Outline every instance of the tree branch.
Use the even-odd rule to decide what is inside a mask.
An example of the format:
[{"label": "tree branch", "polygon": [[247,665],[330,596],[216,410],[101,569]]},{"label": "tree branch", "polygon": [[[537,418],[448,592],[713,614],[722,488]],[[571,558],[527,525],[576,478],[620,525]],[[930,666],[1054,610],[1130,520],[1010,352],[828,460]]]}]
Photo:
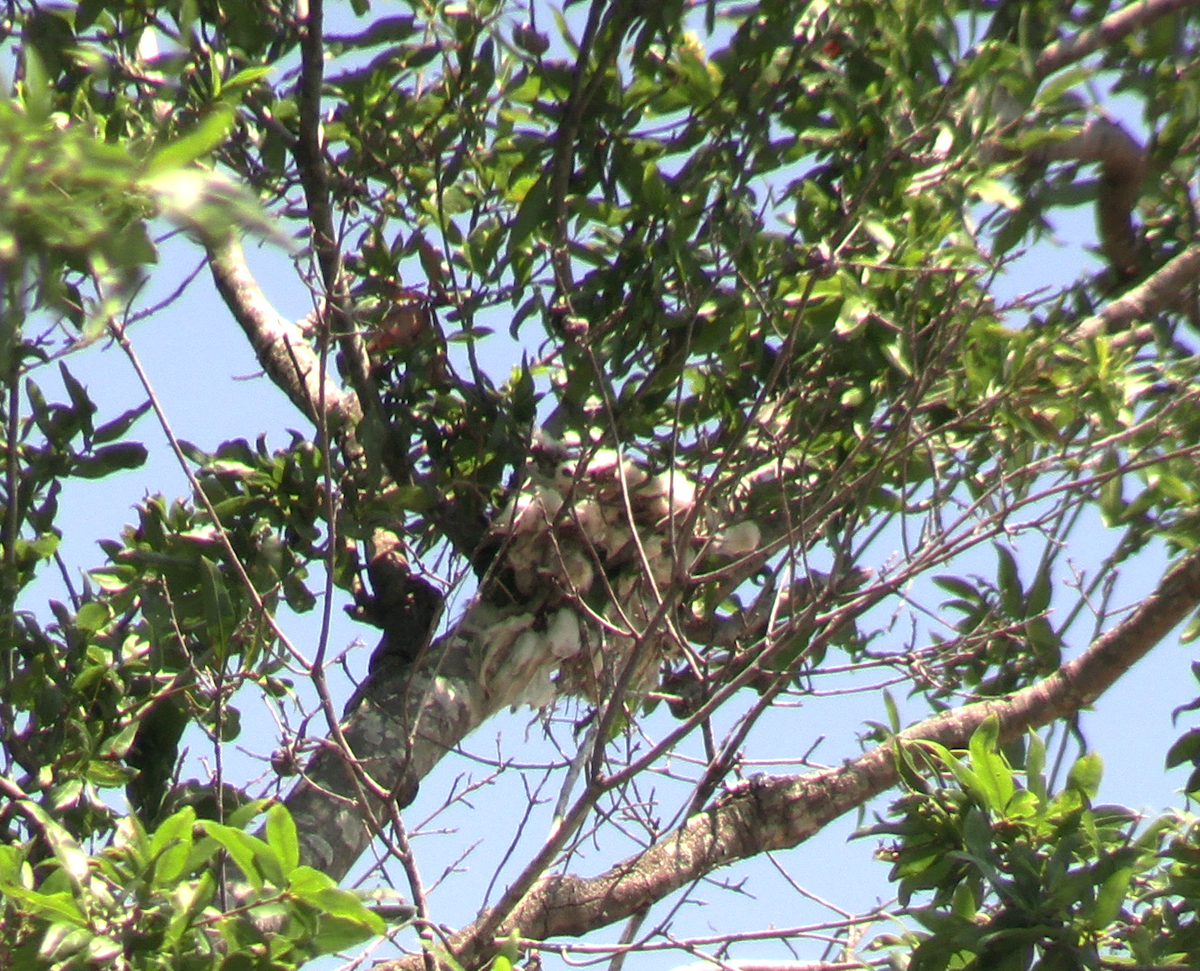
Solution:
[{"label": "tree branch", "polygon": [[301,70],[297,93],[299,132],[293,151],[305,196],[314,252],[320,272],[326,311],[332,315],[332,330],[336,335],[347,375],[358,396],[361,408],[379,422],[376,390],[363,340],[354,329],[342,274],[342,262],[330,200],[328,173],[322,147],[321,105],[324,71],[323,0],[308,0],[308,11],[301,24],[300,38]]},{"label": "tree branch", "polygon": [[209,264],[218,292],[244,332],[266,374],[310,421],[319,426],[318,404],[324,396],[327,423],[349,456],[359,452],[354,440],[356,427],[363,414],[355,394],[343,391],[323,375],[318,356],[297,326],[281,317],[272,306],[248,268],[240,243],[232,236],[221,243],[208,245]]},{"label": "tree branch", "polygon": [[[355,766],[368,773],[377,787],[396,796],[403,807],[415,796],[417,785],[454,746],[503,707],[517,702],[525,686],[522,666],[512,657],[521,631],[531,627],[543,596],[503,611],[477,596],[452,631],[442,637],[413,662],[404,662],[385,654],[347,708],[342,730],[346,752],[326,742],[305,769],[303,779],[285,800],[299,831],[302,861],[340,881],[375,836],[368,820],[389,818],[381,799],[368,795],[366,805],[360,804],[353,774]],[[509,635],[500,642],[496,636],[501,629]],[[512,678],[498,675],[511,668]]]},{"label": "tree branch", "polygon": [[[349,752],[380,788],[392,793],[403,807],[415,796],[417,784],[449,750],[499,708],[489,704],[482,681],[467,670],[452,674],[450,668],[467,660],[472,652],[450,640],[440,653],[409,669],[382,667],[365,681],[357,707],[348,712],[342,733]],[[338,880],[344,877],[375,836],[367,819],[388,819],[388,812],[381,799],[368,796],[369,807],[361,806],[346,753],[330,745],[319,751],[305,770],[304,778],[284,802],[296,822],[300,841],[301,861]]]},{"label": "tree branch", "polygon": [[[1093,702],[1200,604],[1200,555],[1200,551],[1178,561],[1132,614],[1046,680],[1001,700],[982,702],[937,715],[900,733],[896,738],[839,767],[802,776],[754,777],[735,785],[710,808],[693,817],[668,838],[591,879],[563,873],[546,877],[525,897],[505,923],[497,938],[518,927],[523,937],[540,940],[561,936],[577,936],[624,919],[718,868],[768,851],[794,847],[813,836],[834,820],[894,786],[898,780],[895,746],[928,739],[952,748],[964,748],[973,732],[991,713],[998,716],[1004,742],[1070,714]],[[483,967],[498,944],[485,942],[454,953],[463,967]],[[408,957],[379,966],[392,971],[416,971],[420,957]],[[474,939],[474,926],[462,930],[451,939],[451,947]]]},{"label": "tree branch", "polygon": [[1185,287],[1194,286],[1200,274],[1200,242],[1193,242],[1142,283],[1109,304],[1099,313],[1082,322],[1074,333],[1078,340],[1127,330],[1135,324],[1147,322],[1162,310],[1169,309],[1177,304]]},{"label": "tree branch", "polygon": [[1127,275],[1135,273],[1138,265],[1138,242],[1132,216],[1146,173],[1146,155],[1144,147],[1119,124],[1106,118],[1094,118],[1077,135],[1064,141],[1048,143],[1035,153],[1040,161],[1070,161],[1099,164],[1101,176],[1097,199],[1097,219],[1102,249],[1110,264]]},{"label": "tree branch", "polygon": [[[1137,239],[1132,222],[1132,215],[1146,171],[1145,149],[1119,125],[1104,118],[1091,122],[1078,136],[1043,149],[1042,161],[1066,160],[1100,163],[1101,175],[1097,213],[1102,248],[1108,261],[1121,272],[1130,276],[1137,268]],[[1045,48],[1035,63],[1034,74],[1039,82],[1065,67],[1109,47],[1124,37],[1161,18],[1180,10],[1199,5],[1200,0],[1136,0],[1093,26]]]},{"label": "tree branch", "polygon": [[1197,5],[1197,0],[1136,0],[1122,9],[1106,17],[1097,24],[1071,37],[1052,44],[1045,48],[1035,63],[1035,72],[1038,79],[1043,79],[1064,67],[1112,45],[1123,37],[1160,18],[1176,11]]}]

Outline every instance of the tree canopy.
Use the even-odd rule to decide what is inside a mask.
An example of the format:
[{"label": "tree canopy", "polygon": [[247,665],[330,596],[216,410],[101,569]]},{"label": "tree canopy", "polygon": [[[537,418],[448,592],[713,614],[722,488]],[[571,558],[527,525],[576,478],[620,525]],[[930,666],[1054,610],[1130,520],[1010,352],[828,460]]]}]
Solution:
[{"label": "tree canopy", "polygon": [[[1195,819],[1097,804],[1102,767],[1077,717],[1152,649],[1200,633],[1197,156],[1200,151],[1200,4],[1187,0],[1120,3],[714,0],[325,4],[320,0],[10,3],[0,23],[12,87],[0,106],[0,613],[5,661],[0,667],[0,964],[34,968],[291,968],[335,951],[414,970],[605,962],[611,967],[777,967],[1008,971],[1194,966],[1200,960]],[[296,410],[290,442],[270,441],[253,413],[234,440],[183,441],[137,357],[137,340],[209,287],[242,332],[270,389]],[[805,883],[782,855],[857,812],[860,842],[825,853],[878,855],[895,897],[863,913],[830,905],[828,921],[795,922]],[[63,489],[141,468],[161,437],[190,483],[187,495],[147,494],[92,564],[67,564],[60,543],[90,525],[59,511]],[[1020,293],[1021,255],[1077,206],[1095,213],[1094,245],[1068,258],[1055,286]],[[687,918],[701,894],[717,908],[743,890],[723,869],[753,859],[784,874],[787,899],[759,901],[757,925]],[[128,359],[143,384],[132,409],[93,399],[76,363],[105,348]],[[1167,767],[1200,765],[1199,700],[1182,708]],[[802,705],[860,724],[828,739],[800,719]],[[180,358],[204,368],[214,338],[197,326]],[[311,310],[290,320],[266,296],[285,285]],[[338,642],[336,615],[346,612],[375,650]],[[183,237],[199,265],[190,275],[160,258]],[[431,836],[454,844],[440,877],[425,862]],[[269,281],[246,260],[247,239],[273,252]],[[482,838],[495,861],[460,877]],[[473,732],[501,725],[488,755]]]}]

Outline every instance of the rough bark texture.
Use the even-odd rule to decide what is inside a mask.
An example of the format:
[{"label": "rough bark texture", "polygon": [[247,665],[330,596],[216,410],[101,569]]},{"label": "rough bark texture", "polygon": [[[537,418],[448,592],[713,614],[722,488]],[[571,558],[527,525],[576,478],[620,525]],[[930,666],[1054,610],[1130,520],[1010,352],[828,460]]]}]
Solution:
[{"label": "rough bark texture", "polygon": [[[350,712],[344,727],[345,739],[362,767],[378,785],[392,791],[403,806],[412,800],[418,781],[430,772],[444,754],[493,713],[482,691],[468,680],[437,675],[434,671],[390,671],[371,678],[356,709]],[[356,789],[342,752],[326,748],[316,755],[305,771],[305,778],[284,802],[299,825],[302,861],[339,880],[343,878],[374,837],[372,822],[355,799]],[[366,797],[375,823],[388,819],[387,809],[379,798]]]},{"label": "rough bark texture", "polygon": [[1161,311],[1177,305],[1189,289],[1194,291],[1200,278],[1200,243],[1192,243],[1141,284],[1110,303],[1098,314],[1084,321],[1076,330],[1076,337],[1085,338],[1126,330],[1138,324],[1149,322]]},{"label": "rough bark texture", "polygon": [[[832,821],[897,784],[895,746],[929,739],[951,748],[964,748],[972,733],[989,715],[997,715],[1004,741],[1074,713],[1095,700],[1200,605],[1200,552],[1181,559],[1137,609],[1051,677],[1006,699],[975,704],[941,714],[903,731],[897,738],[835,768],[803,776],[755,777],[732,787],[709,808],[690,819],[670,837],[593,878],[551,874],[538,883],[505,920],[498,938],[514,927],[527,939],[540,941],[557,936],[577,936],[622,919],[720,867],[764,852],[793,847],[813,836]],[[497,939],[480,939],[472,926],[451,939],[456,958],[464,967],[481,967],[495,950]],[[379,966],[397,971],[421,968],[421,957],[414,956]]]},{"label": "rough bark texture", "polygon": [[[383,663],[369,675],[345,716],[344,736],[360,767],[380,788],[394,793],[404,806],[415,795],[416,785],[452,747],[492,715],[507,699],[490,696],[478,674],[481,631],[471,626],[472,614],[468,611],[454,634],[443,638],[413,665]],[[389,817],[382,800],[368,795],[366,808],[356,800],[357,787],[344,755],[333,747],[322,749],[305,769],[304,778],[285,800],[298,825],[302,860],[340,881],[367,847],[378,824]]]}]

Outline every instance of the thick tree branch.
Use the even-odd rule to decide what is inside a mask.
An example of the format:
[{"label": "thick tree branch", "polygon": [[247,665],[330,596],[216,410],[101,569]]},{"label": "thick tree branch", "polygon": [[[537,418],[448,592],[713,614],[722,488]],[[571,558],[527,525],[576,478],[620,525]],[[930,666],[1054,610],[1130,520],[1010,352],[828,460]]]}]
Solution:
[{"label": "thick tree branch", "polygon": [[1082,322],[1074,333],[1077,338],[1083,339],[1127,330],[1134,325],[1147,323],[1160,312],[1178,305],[1186,287],[1195,287],[1200,276],[1200,242],[1194,242],[1142,283],[1105,307],[1101,312]]},{"label": "thick tree branch", "polygon": [[295,819],[300,837],[302,861],[337,879],[343,878],[375,836],[368,820],[389,818],[381,801],[369,796],[366,807],[356,800],[358,791],[347,758],[355,759],[380,789],[391,792],[405,805],[414,797],[418,782],[455,746],[504,706],[518,703],[528,679],[517,655],[522,645],[517,633],[530,627],[545,597],[536,596],[506,612],[477,597],[451,632],[438,639],[423,655],[410,662],[384,654],[348,707],[342,730],[347,752],[326,743],[305,769],[304,778],[284,802]]},{"label": "thick tree branch", "polygon": [[1046,47],[1036,61],[1035,72],[1038,79],[1043,79],[1066,66],[1075,63],[1100,50],[1107,48],[1122,38],[1164,16],[1197,4],[1197,0],[1136,0],[1122,9],[1110,15],[1094,26]]},{"label": "thick tree branch", "polygon": [[323,398],[328,426],[350,456],[357,453],[354,443],[355,429],[361,417],[361,409],[355,395],[344,391],[322,374],[319,358],[297,326],[281,317],[272,306],[248,268],[240,245],[235,238],[230,237],[220,244],[209,244],[208,250],[211,273],[221,297],[244,332],[266,374],[310,421],[319,426],[318,404]]},{"label": "thick tree branch", "polygon": [[1138,263],[1138,242],[1132,216],[1146,173],[1145,148],[1120,125],[1106,118],[1096,118],[1089,122],[1078,135],[1061,142],[1050,143],[1036,153],[1042,161],[1073,161],[1083,163],[1098,163],[1100,167],[1100,182],[1097,199],[1097,219],[1102,250],[1110,263],[1124,274],[1135,274]]},{"label": "thick tree branch", "polygon": [[[1200,604],[1200,552],[1180,560],[1130,615],[1048,679],[1001,700],[978,703],[935,716],[901,733],[896,739],[838,767],[802,776],[756,777],[737,784],[707,810],[689,819],[675,834],[592,879],[563,874],[547,876],[522,901],[504,924],[501,934],[518,927],[523,937],[541,940],[559,936],[576,936],[621,920],[720,867],[769,851],[794,847],[819,832],[833,820],[891,788],[898,780],[895,745],[924,740],[936,741],[951,748],[964,748],[972,732],[991,714],[998,716],[1004,741],[1074,713],[1095,700]],[[482,967],[496,948],[492,942],[474,942],[474,928],[469,926],[451,939],[452,946],[475,943],[454,953],[463,967]],[[381,966],[396,970],[420,968],[420,958],[413,956]]]},{"label": "thick tree branch", "polygon": [[[1047,147],[1039,154],[1043,161],[1067,160],[1100,163],[1101,174],[1097,213],[1102,248],[1108,261],[1122,273],[1132,276],[1137,266],[1137,239],[1131,218],[1147,171],[1144,148],[1119,125],[1105,119],[1093,120],[1077,137]],[[1200,4],[1200,0],[1138,0],[1105,18],[1101,22],[1070,37],[1048,46],[1037,59],[1033,72],[1039,82],[1065,67],[1110,47],[1119,40],[1165,16]]]},{"label": "thick tree branch", "polygon": [[[343,727],[343,737],[348,749],[378,786],[393,793],[403,807],[412,800],[418,781],[431,771],[443,755],[499,708],[489,702],[482,680],[469,669],[470,650],[451,639],[415,667],[383,666],[369,677]],[[302,861],[340,881],[373,839],[366,809],[377,819],[389,818],[382,800],[368,797],[369,807],[361,806],[346,754],[332,746],[321,749],[306,769],[304,779],[284,802],[295,819],[300,837]]]},{"label": "thick tree branch", "polygon": [[307,206],[313,247],[327,293],[332,293],[340,280],[341,266],[329,197],[328,177],[322,154],[321,121],[321,99],[324,72],[323,25],[323,0],[308,0],[308,11],[301,24],[300,45],[302,63],[297,95],[299,114],[299,135],[293,148]]},{"label": "thick tree branch", "polygon": [[[499,546],[487,581],[456,627],[428,650],[406,643],[406,626],[388,626],[370,674],[347,711],[344,733],[346,763],[332,751],[322,751],[307,768],[305,781],[287,802],[303,835],[305,860],[334,876],[342,876],[371,839],[375,821],[386,817],[377,803],[355,801],[357,791],[406,792],[464,737],[504,705],[544,705],[562,695],[622,699],[625,685],[638,694],[655,685],[662,659],[678,641],[668,630],[679,605],[674,548],[664,540],[662,523],[670,508],[671,480],[652,476],[608,453],[589,455],[577,471],[565,455],[550,464],[552,472],[539,471],[495,520],[488,537]],[[691,484],[678,477],[675,512],[682,517],[693,504]],[[712,558],[740,555],[741,548],[719,552],[724,535],[711,536]],[[409,603],[409,578],[400,570],[397,602]],[[608,607],[599,608],[585,598],[601,589]],[[679,555],[693,556],[698,545],[685,541]],[[373,560],[372,579],[380,596],[379,568]],[[725,690],[732,692],[751,678],[750,672]],[[368,771],[372,781],[356,779],[357,767]],[[832,586],[813,593],[834,596]],[[617,484],[623,474],[626,492]]]}]

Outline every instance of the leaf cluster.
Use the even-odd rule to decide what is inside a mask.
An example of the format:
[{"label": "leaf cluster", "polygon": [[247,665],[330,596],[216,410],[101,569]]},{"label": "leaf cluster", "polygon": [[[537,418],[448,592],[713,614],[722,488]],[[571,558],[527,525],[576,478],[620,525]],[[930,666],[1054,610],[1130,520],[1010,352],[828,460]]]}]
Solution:
[{"label": "leaf cluster", "polygon": [[1126,808],[1092,805],[1100,783],[1101,761],[1094,752],[1081,756],[1069,770],[1064,788],[1052,792],[1046,775],[1044,745],[1036,734],[1005,750],[1019,761],[1015,769],[997,745],[998,724],[993,716],[974,733],[968,753],[955,753],[929,741],[898,748],[909,790],[889,811],[897,820],[866,828],[862,834],[887,834],[895,838],[880,854],[893,863],[891,877],[898,885],[900,902],[923,930],[880,938],[876,946],[903,946],[907,968],[1073,969],[1194,962],[1194,905],[1189,899],[1196,855],[1194,819],[1173,813],[1147,823]]},{"label": "leaf cluster", "polygon": [[[0,899],[5,906],[0,928],[7,967],[31,969],[67,969],[103,966],[191,971],[204,969],[282,971],[296,967],[315,956],[342,949],[382,932],[385,924],[355,895],[338,889],[328,877],[299,863],[295,823],[281,805],[271,805],[266,812],[265,838],[251,835],[244,828],[266,807],[260,802],[241,808],[224,823],[198,820],[192,807],[182,808],[148,832],[134,815],[124,817],[109,846],[90,856],[56,820],[33,802],[23,801],[20,808],[33,819],[40,841],[0,847]],[[49,852],[39,864],[31,862],[40,848]]]}]

